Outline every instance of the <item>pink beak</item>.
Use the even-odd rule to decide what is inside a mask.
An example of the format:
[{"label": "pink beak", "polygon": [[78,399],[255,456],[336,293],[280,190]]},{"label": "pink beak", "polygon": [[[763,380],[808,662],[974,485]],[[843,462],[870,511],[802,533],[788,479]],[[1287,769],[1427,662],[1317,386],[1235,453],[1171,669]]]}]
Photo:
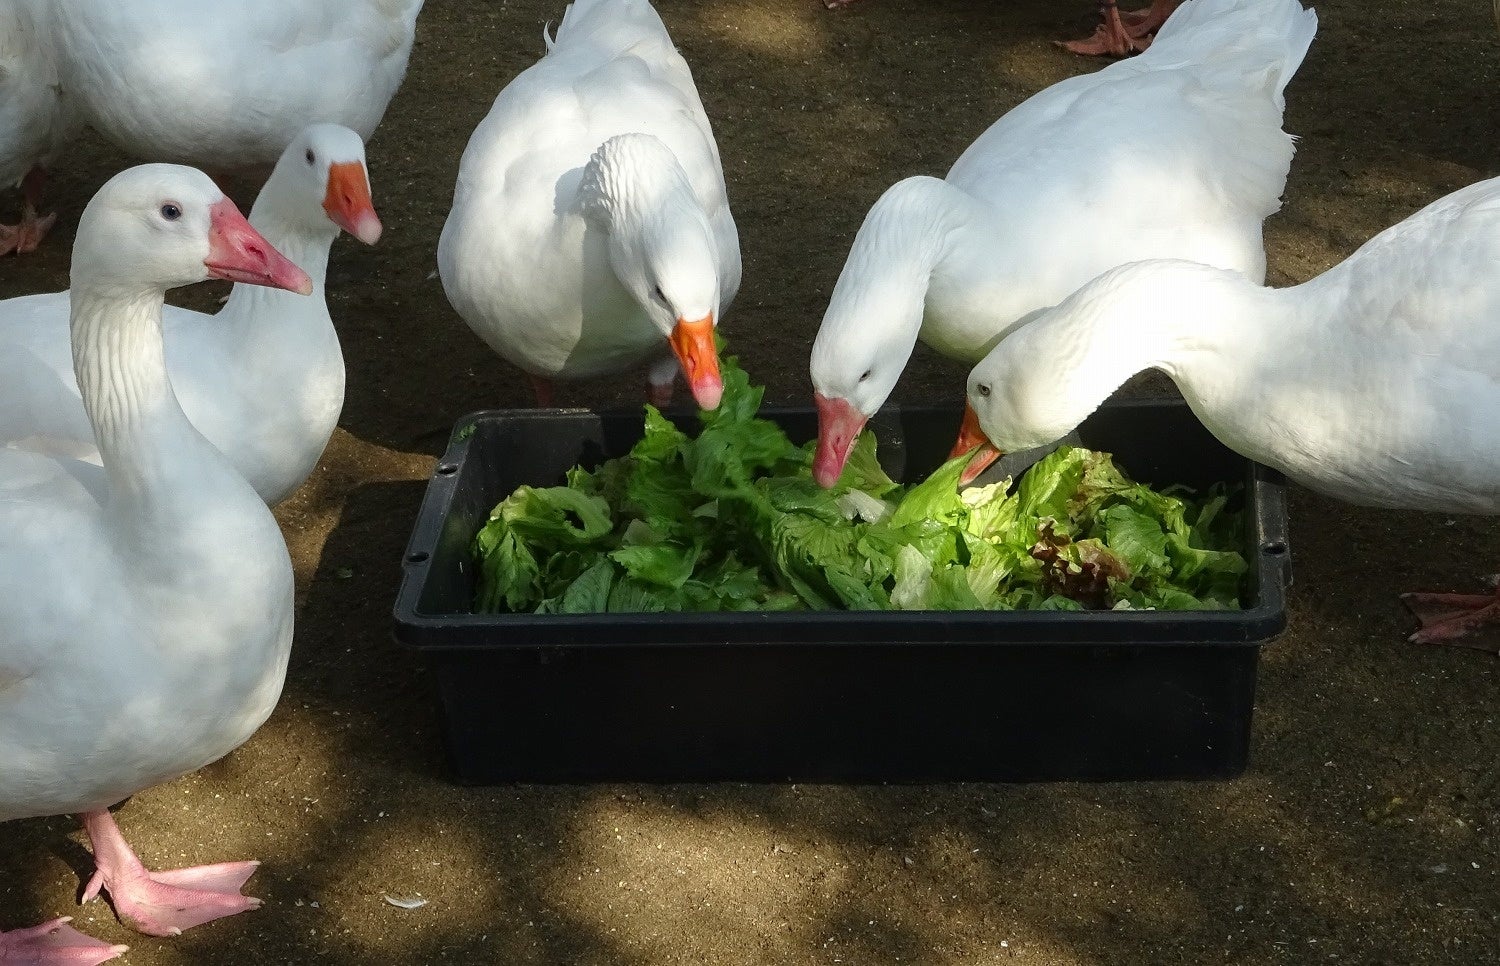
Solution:
[{"label": "pink beak", "polygon": [[828,398],[815,392],[815,401],[819,417],[819,435],[813,462],[813,475],[816,482],[824,488],[832,487],[839,479],[854,441],[862,430],[868,418],[844,398]]},{"label": "pink beak", "polygon": [[306,273],[274,248],[249,224],[231,200],[225,198],[211,206],[210,251],[205,263],[211,277],[283,289],[305,295],[312,294],[313,282]]}]

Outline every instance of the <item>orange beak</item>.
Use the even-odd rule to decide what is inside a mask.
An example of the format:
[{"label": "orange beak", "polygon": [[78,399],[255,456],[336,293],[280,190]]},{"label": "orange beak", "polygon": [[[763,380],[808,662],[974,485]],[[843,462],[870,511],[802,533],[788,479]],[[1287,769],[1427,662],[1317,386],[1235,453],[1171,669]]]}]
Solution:
[{"label": "orange beak", "polygon": [[374,209],[365,165],[357,161],[336,163],[329,165],[328,180],[323,207],[329,218],[342,229],[365,244],[374,245],[382,235],[383,227]]},{"label": "orange beak", "polygon": [[979,448],[964,469],[960,477],[960,485],[965,487],[1004,454],[988,438],[981,427],[977,414],[971,405],[966,403],[964,414],[957,439],[949,455],[949,460]]},{"label": "orange beak", "polygon": [[678,320],[669,338],[669,342],[679,361],[693,395],[700,407],[707,410],[716,409],[722,397],[723,386],[715,343],[713,318],[712,314],[696,321]]}]

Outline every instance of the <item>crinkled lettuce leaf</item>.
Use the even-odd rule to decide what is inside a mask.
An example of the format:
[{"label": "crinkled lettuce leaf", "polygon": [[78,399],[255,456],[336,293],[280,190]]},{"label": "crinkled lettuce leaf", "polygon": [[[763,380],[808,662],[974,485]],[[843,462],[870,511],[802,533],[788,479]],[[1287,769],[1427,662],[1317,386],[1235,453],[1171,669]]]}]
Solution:
[{"label": "crinkled lettuce leaf", "polygon": [[775,422],[757,417],[763,392],[729,356],[720,363],[725,389],[719,408],[699,414],[702,429],[692,437],[647,405],[642,436],[628,454],[590,470],[575,466],[561,487],[520,487],[496,507],[472,544],[479,566],[477,610],[550,613],[852,609],[1237,609],[1247,566],[1241,553],[1243,519],[1222,486],[1201,497],[1155,490],[1129,479],[1108,454],[1064,446],[1040,460],[1017,480],[959,490],[966,456],[949,460],[915,485],[901,487],[883,470],[871,432],[857,438],[838,483],[824,490],[810,476],[811,445],[794,446]]}]

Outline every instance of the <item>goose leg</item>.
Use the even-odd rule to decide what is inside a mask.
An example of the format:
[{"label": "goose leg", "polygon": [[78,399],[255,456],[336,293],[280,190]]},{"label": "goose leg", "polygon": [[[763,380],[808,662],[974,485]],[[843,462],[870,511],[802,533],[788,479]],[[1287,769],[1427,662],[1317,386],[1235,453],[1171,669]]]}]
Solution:
[{"label": "goose leg", "polygon": [[20,222],[15,226],[0,225],[0,256],[13,252],[18,255],[33,252],[58,218],[55,212],[45,216],[37,215],[45,180],[45,170],[35,165],[22,179],[23,210]]},{"label": "goose leg", "polygon": [[107,809],[84,814],[82,818],[94,849],[96,870],[83,892],[83,903],[95,898],[102,888],[108,892],[118,918],[133,929],[149,935],[170,936],[215,919],[260,907],[261,899],[241,895],[239,891],[260,863],[253,861],[225,863],[150,873],[131,849]]},{"label": "goose leg", "polygon": [[1115,0],[1101,0],[1103,22],[1088,39],[1055,43],[1073,53],[1088,56],[1107,55],[1121,57],[1146,49],[1150,41],[1146,38],[1133,36],[1125,28]]},{"label": "goose leg", "polygon": [[535,375],[529,375],[536,403],[539,408],[552,408],[554,399],[554,388],[551,380]]},{"label": "goose leg", "polygon": [[1141,38],[1159,29],[1177,7],[1180,0],[1154,0],[1148,9],[1121,13],[1120,17],[1126,33],[1133,38]]},{"label": "goose leg", "polygon": [[659,409],[665,408],[671,404],[674,392],[674,383],[681,368],[675,356],[667,356],[651,364],[648,377],[648,397],[651,404]]},{"label": "goose leg", "polygon": [[1405,593],[1401,599],[1420,620],[1423,627],[1407,639],[1413,643],[1461,646],[1500,654],[1500,647],[1493,642],[1466,640],[1466,636],[1486,624],[1500,624],[1500,592],[1487,594]]},{"label": "goose leg", "polygon": [[0,966],[94,966],[123,954],[129,948],[123,945],[109,944],[83,934],[69,925],[71,917],[62,917],[34,927],[0,933]]}]

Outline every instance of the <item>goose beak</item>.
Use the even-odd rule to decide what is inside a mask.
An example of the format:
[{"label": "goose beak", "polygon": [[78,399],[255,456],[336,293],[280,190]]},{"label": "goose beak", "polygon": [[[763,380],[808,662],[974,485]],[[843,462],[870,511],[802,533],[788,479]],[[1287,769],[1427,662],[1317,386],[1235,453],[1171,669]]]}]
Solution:
[{"label": "goose beak", "polygon": [[211,277],[283,289],[305,295],[311,294],[314,285],[307,274],[273,247],[250,225],[231,200],[224,198],[210,207],[209,254],[204,263]]},{"label": "goose beak", "polygon": [[342,229],[363,243],[369,245],[375,244],[381,236],[383,227],[374,209],[366,169],[362,162],[354,161],[330,164],[328,174],[328,180],[323,207],[329,218]]},{"label": "goose beak", "polygon": [[960,477],[960,486],[967,486],[1004,454],[988,438],[981,427],[976,412],[971,404],[966,403],[964,414],[957,439],[949,455],[949,460],[979,448],[964,469]]},{"label": "goose beak", "polygon": [[692,393],[699,406],[706,410],[716,409],[722,397],[723,389],[715,340],[714,320],[711,314],[697,321],[678,320],[669,338],[670,344],[678,359]]},{"label": "goose beak", "polygon": [[818,413],[819,433],[813,464],[813,475],[816,482],[824,488],[832,487],[840,477],[853,443],[863,429],[868,417],[843,398],[829,398],[815,392],[815,402]]}]

